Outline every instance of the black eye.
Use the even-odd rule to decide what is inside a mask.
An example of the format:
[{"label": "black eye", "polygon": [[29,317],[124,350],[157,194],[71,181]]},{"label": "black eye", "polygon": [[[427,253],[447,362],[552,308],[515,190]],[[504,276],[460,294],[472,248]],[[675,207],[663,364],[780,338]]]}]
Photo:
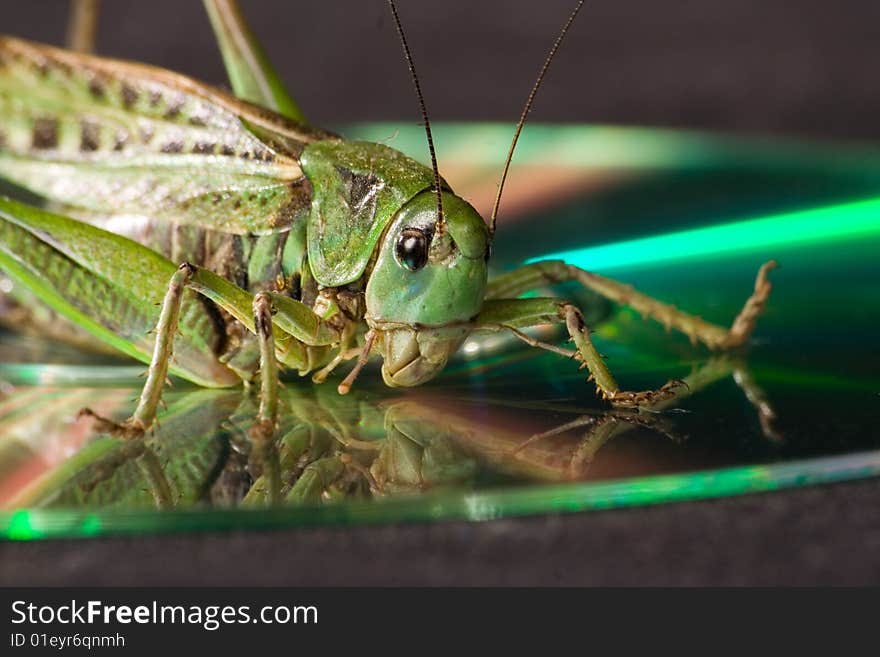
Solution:
[{"label": "black eye", "polygon": [[429,239],[425,232],[416,228],[406,228],[401,233],[396,246],[396,255],[399,262],[404,266],[411,271],[417,271],[425,266],[428,260],[428,253]]}]

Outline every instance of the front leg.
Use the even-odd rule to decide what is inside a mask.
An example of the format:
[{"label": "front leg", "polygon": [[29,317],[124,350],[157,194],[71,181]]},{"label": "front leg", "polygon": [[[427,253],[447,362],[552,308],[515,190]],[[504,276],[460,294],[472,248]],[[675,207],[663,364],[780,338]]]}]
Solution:
[{"label": "front leg", "polygon": [[[598,394],[615,406],[628,408],[649,407],[660,401],[674,397],[678,388],[683,384],[678,381],[670,381],[657,390],[641,391],[622,391],[603,359],[594,346],[580,310],[569,302],[548,298],[529,299],[488,299],[476,321],[475,331],[496,331],[505,330],[533,346],[569,356],[581,362],[590,372],[590,380],[595,381]],[[576,347],[575,351],[564,350],[559,347],[534,340],[517,329],[547,323],[563,323]]]},{"label": "front leg", "polygon": [[193,289],[211,300],[238,320],[257,337],[260,347],[261,396],[258,420],[250,435],[256,442],[265,442],[273,436],[278,414],[278,360],[305,373],[312,368],[315,351],[329,348],[341,339],[342,331],[300,302],[272,293],[259,293],[254,296],[206,269],[183,263],[173,275],[164,298],[158,324],[155,330],[156,339],[146,381],[134,414],[120,424],[104,418],[85,408],[79,414],[95,418],[97,430],[128,439],[141,436],[154,425],[164,386],[166,382],[186,288]]},{"label": "front leg", "polygon": [[626,305],[664,325],[668,329],[673,328],[687,335],[692,342],[701,342],[712,350],[730,349],[744,344],[754,328],[756,320],[763,309],[772,287],[767,277],[768,272],[778,265],[775,261],[766,262],[758,272],[753,293],[746,302],[728,330],[682,311],[670,304],[665,303],[639,292],[630,286],[559,261],[543,261],[524,266],[490,281],[487,292],[487,299],[499,299],[505,297],[514,297],[541,286],[574,280],[614,302]]}]

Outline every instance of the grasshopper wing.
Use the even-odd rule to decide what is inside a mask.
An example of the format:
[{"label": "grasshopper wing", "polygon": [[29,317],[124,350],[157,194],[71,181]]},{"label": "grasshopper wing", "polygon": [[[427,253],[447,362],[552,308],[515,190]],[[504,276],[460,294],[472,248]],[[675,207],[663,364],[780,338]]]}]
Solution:
[{"label": "grasshopper wing", "polygon": [[[163,294],[177,266],[154,251],[114,233],[0,197],[0,267],[36,295],[52,309],[111,346],[143,362],[150,362],[155,338],[149,333],[157,324]],[[225,336],[194,293],[188,291],[181,314],[178,336],[174,344],[174,361],[169,370],[202,386],[218,387],[234,385],[241,379],[219,360],[217,354]]]},{"label": "grasshopper wing", "polygon": [[196,226],[232,234],[263,233],[285,230],[307,210],[311,191],[298,162],[304,145],[334,135],[307,127],[183,76],[153,67],[83,55],[8,37],[0,37],[0,175],[50,200],[76,216],[140,218]]}]

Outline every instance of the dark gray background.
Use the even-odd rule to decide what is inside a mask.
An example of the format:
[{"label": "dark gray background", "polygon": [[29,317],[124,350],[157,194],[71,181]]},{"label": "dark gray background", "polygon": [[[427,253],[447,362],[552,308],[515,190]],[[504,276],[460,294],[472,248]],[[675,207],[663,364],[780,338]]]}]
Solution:
[{"label": "dark gray background", "polygon": [[[9,584],[609,584],[880,583],[880,482],[872,481],[739,498],[629,510],[489,522],[141,538],[0,545],[0,583]],[[533,114],[534,120],[605,122],[696,127],[743,132],[880,140],[880,4],[875,0],[704,0],[692,1],[605,0],[589,3],[547,80]],[[310,2],[244,2],[254,27],[308,115],[320,126],[355,120],[418,120],[417,106],[384,1]],[[572,3],[560,0],[533,2],[400,0],[400,8],[434,119],[514,120],[547,49]],[[170,67],[221,84],[222,68],[199,3],[192,0],[107,0],[99,45],[102,52]],[[66,1],[2,2],[3,31],[56,43],[62,39]]]},{"label": "dark gray background", "polygon": [[552,585],[563,586],[608,585],[877,585],[880,580],[880,486],[876,480],[717,500],[623,510],[493,521],[482,523],[448,522],[431,524],[170,536],[151,536],[30,543],[0,543],[0,585],[128,585],[151,586],[198,585],[278,586],[431,585]]},{"label": "dark gray background", "polygon": [[[533,120],[605,122],[699,127],[759,133],[780,133],[851,138],[880,136],[880,4],[874,0],[665,0],[589,0],[546,79],[533,113]],[[246,0],[241,3],[253,27],[307,115],[319,126],[357,120],[418,120],[417,104],[385,0]],[[421,78],[430,112],[435,119],[514,121],[549,47],[574,3],[570,0],[478,0],[399,0],[399,8]],[[201,3],[195,0],[105,0],[98,48],[103,54],[149,62],[222,84],[225,76]],[[3,31],[56,44],[63,40],[66,0],[3,1]]]}]

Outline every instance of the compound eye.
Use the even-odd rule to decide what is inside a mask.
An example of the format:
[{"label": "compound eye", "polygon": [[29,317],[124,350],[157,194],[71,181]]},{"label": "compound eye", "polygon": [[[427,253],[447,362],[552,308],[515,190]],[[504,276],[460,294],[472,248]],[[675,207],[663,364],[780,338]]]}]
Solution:
[{"label": "compound eye", "polygon": [[417,228],[406,228],[401,233],[396,246],[396,255],[399,262],[405,267],[411,271],[418,271],[426,265],[428,260],[428,255],[429,239],[425,232]]}]

